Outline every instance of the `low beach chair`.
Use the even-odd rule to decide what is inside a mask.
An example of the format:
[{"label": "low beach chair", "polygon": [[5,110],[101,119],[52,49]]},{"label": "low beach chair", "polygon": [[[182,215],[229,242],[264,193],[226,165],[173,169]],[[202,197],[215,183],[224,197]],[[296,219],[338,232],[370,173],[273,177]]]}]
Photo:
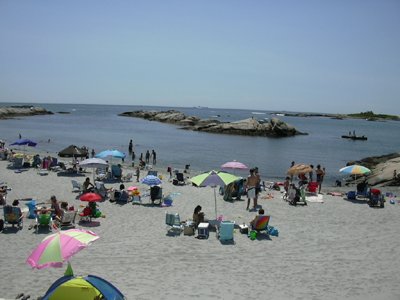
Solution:
[{"label": "low beach chair", "polygon": [[230,221],[222,221],[219,226],[218,229],[218,236],[220,241],[223,242],[229,241],[233,242],[234,240],[234,235],[233,237],[234,231],[234,227],[235,223]]},{"label": "low beach chair", "polygon": [[53,228],[53,221],[52,217],[50,213],[38,213],[35,219],[36,223],[36,233],[40,232],[39,231],[39,228],[48,228],[51,232]]},{"label": "low beach chair", "polygon": [[309,182],[306,189],[307,194],[318,195],[318,189],[319,185],[318,182]]},{"label": "low beach chair", "polygon": [[75,191],[82,192],[82,185],[80,184],[75,180],[71,180],[72,185],[73,189],[73,193]]},{"label": "low beach chair", "polygon": [[180,217],[178,213],[172,214],[174,213],[168,213],[167,211],[166,215],[165,222],[168,227],[167,226],[168,232],[169,233],[176,234],[180,234],[183,230],[183,225],[181,224]]},{"label": "low beach chair", "polygon": [[77,213],[77,211],[65,211],[58,225],[60,229],[72,227],[75,227],[75,220]]},{"label": "low beach chair", "polygon": [[127,175],[122,176],[122,181],[123,181],[127,182],[132,181],[133,175],[134,174],[130,172],[126,174]]},{"label": "low beach chair", "polygon": [[264,216],[259,216],[257,220],[254,225],[250,228],[258,233],[264,232],[268,234],[268,225],[270,220],[270,216],[268,215],[262,215]]},{"label": "low beach chair", "polygon": [[22,229],[23,225],[23,215],[21,209],[18,207],[13,206],[9,205],[7,205],[3,207],[4,215],[4,225],[9,224],[7,225],[12,225],[13,228],[15,226],[13,225],[18,225],[18,229]]},{"label": "low beach chair", "polygon": [[159,203],[161,206],[163,197],[162,188],[159,186],[152,186],[150,189],[150,198],[153,205],[156,200],[160,200],[159,201],[158,205]]},{"label": "low beach chair", "polygon": [[179,184],[185,185],[186,183],[185,178],[183,173],[176,173],[176,180],[178,181],[178,185]]}]

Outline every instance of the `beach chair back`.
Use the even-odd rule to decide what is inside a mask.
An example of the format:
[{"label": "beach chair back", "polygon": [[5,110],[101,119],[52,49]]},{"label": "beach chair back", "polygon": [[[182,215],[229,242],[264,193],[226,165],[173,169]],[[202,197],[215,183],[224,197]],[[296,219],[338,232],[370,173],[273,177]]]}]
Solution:
[{"label": "beach chair back", "polygon": [[75,222],[75,220],[77,212],[75,211],[65,211],[62,217],[61,222],[61,227],[72,226]]},{"label": "beach chair back", "polygon": [[5,222],[9,223],[10,224],[15,224],[19,223],[22,213],[19,207],[15,207],[8,205],[7,205],[3,207],[4,212],[4,216]]},{"label": "beach chair back", "polygon": [[259,231],[266,230],[268,226],[270,218],[270,216],[266,215],[264,216],[259,216],[256,222],[255,222],[253,230]]},{"label": "beach chair back", "polygon": [[234,231],[234,222],[228,221],[223,221],[220,223],[219,230],[219,237],[220,241],[234,240],[233,239],[235,238],[233,237]]}]

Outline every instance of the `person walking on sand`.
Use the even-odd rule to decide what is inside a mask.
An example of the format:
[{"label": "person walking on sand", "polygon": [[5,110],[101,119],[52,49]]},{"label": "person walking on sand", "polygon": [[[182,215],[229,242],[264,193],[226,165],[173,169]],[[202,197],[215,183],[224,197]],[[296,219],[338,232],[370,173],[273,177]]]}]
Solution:
[{"label": "person walking on sand", "polygon": [[316,168],[316,179],[319,187],[317,188],[319,189],[318,193],[321,193],[321,188],[323,180],[325,173],[325,168],[321,169],[321,166],[318,164]]},{"label": "person walking on sand", "polygon": [[247,198],[248,198],[246,210],[249,210],[250,200],[251,199],[253,199],[253,209],[256,209],[257,207],[256,187],[257,185],[258,179],[256,175],[254,173],[254,169],[250,169],[250,173],[247,179],[245,186],[245,188],[247,192]]},{"label": "person walking on sand", "polygon": [[136,177],[136,181],[139,182],[140,172],[140,167],[138,167],[140,166],[136,167],[136,175],[135,173]]}]

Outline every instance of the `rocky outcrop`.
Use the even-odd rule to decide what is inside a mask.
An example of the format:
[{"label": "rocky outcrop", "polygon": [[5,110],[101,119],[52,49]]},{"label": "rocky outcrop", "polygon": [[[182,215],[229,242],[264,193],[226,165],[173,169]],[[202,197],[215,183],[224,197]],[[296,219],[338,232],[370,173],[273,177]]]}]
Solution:
[{"label": "rocky outcrop", "polygon": [[280,137],[287,137],[301,134],[305,134],[298,131],[292,126],[276,118],[272,118],[269,122],[261,123],[255,119],[251,118],[233,122],[221,122],[217,120],[202,119],[192,116],[187,116],[181,112],[172,110],[158,112],[156,111],[141,111],[125,112],[119,115],[121,116],[125,116],[141,118],[153,121],[163,122],[178,125],[183,129],[213,133],[232,134],[238,135],[257,136]]},{"label": "rocky outcrop", "polygon": [[349,162],[347,165],[359,164],[368,168],[372,171],[366,178],[370,186],[400,186],[400,153],[391,153],[391,154],[379,156],[369,157],[356,161]]},{"label": "rocky outcrop", "polygon": [[48,111],[45,109],[40,107],[28,106],[10,106],[8,107],[0,107],[0,119],[7,119],[21,116],[25,116],[44,115],[53,114],[52,112]]}]

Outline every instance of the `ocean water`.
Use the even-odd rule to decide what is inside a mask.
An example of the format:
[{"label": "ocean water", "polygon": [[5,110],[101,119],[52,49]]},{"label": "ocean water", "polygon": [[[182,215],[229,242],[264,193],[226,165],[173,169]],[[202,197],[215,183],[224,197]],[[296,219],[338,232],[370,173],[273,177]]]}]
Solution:
[{"label": "ocean water", "polygon": [[[322,117],[299,117],[279,116],[280,119],[294,126],[300,131],[309,133],[308,135],[283,138],[252,137],[204,133],[183,130],[174,125],[148,121],[142,119],[117,116],[122,112],[138,110],[159,110],[176,109],[188,115],[194,115],[203,118],[216,118],[222,121],[234,121],[251,117],[259,119],[275,117],[268,111],[261,111],[191,107],[182,108],[168,107],[100,105],[54,104],[32,104],[48,109],[56,114],[52,115],[27,117],[0,121],[0,138],[10,143],[18,139],[19,132],[24,138],[29,138],[39,143],[36,148],[40,151],[57,152],[71,144],[80,146],[84,145],[97,152],[112,148],[127,152],[129,140],[133,139],[135,152],[137,157],[146,151],[154,149],[157,153],[158,166],[164,167],[171,166],[177,169],[183,169],[186,164],[190,164],[190,168],[197,172],[220,168],[223,163],[234,160],[242,162],[251,167],[258,166],[263,179],[272,180],[282,180],[291,162],[321,165],[326,168],[325,182],[330,185],[337,179],[345,178],[339,171],[348,161],[361,159],[370,156],[381,155],[400,151],[400,122],[393,121],[381,122],[348,119],[339,120]],[[368,141],[354,141],[340,138],[352,130],[358,135],[368,136]],[[236,171],[237,175],[247,176],[247,172]],[[21,105],[14,103],[3,103],[2,106]],[[56,112],[68,112],[71,114],[60,114]],[[124,161],[130,164],[130,157]]]}]

